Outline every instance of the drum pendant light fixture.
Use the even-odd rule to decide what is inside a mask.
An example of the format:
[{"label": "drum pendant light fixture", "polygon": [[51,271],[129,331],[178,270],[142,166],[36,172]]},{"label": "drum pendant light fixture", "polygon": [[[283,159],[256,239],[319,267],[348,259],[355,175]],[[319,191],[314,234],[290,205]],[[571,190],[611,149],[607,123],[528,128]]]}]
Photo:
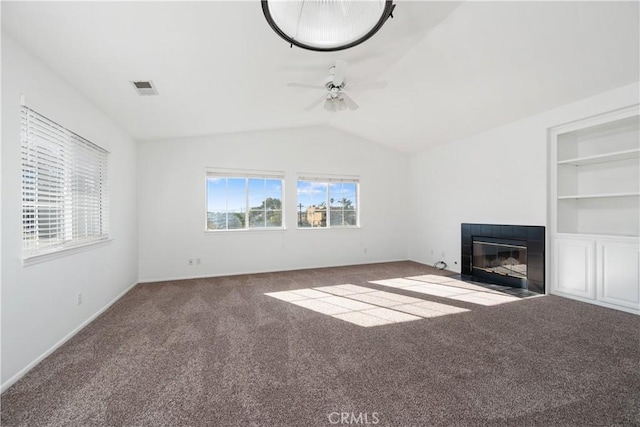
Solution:
[{"label": "drum pendant light fixture", "polygon": [[392,0],[262,0],[262,7],[265,18],[273,30],[281,37],[291,44],[305,49],[317,51],[336,51],[346,49],[357,45],[365,41],[374,35],[392,15],[395,6]]}]

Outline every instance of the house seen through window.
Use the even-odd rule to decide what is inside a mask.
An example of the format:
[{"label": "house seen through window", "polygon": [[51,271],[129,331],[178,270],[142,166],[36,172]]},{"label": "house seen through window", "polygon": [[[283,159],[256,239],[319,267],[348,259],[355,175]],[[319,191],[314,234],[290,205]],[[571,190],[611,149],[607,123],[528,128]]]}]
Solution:
[{"label": "house seen through window", "polygon": [[357,179],[300,177],[297,183],[297,206],[298,228],[355,227],[358,227],[358,188],[359,184]]}]

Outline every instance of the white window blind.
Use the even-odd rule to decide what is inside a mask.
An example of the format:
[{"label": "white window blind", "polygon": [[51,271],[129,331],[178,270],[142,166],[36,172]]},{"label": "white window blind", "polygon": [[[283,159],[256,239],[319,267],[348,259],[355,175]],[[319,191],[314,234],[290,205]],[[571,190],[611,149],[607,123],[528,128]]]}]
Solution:
[{"label": "white window blind", "polygon": [[27,259],[108,239],[108,229],[107,151],[25,106],[21,106],[22,185],[23,237],[23,258]]},{"label": "white window blind", "polygon": [[335,176],[327,175],[325,176],[317,174],[302,174],[298,176],[298,180],[301,181],[315,182],[336,183],[359,183],[359,177],[355,176]]},{"label": "white window blind", "polygon": [[259,171],[253,170],[247,171],[235,169],[208,169],[206,173],[208,177],[224,177],[247,178],[254,178],[273,179],[284,180],[284,172],[278,171]]}]

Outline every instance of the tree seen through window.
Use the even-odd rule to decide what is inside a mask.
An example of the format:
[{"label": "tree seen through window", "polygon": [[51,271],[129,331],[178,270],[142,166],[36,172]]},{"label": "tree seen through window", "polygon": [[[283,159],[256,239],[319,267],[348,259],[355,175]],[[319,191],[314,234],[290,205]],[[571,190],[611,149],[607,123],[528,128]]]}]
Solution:
[{"label": "tree seen through window", "polygon": [[283,226],[282,208],[282,179],[238,177],[208,176],[207,181],[207,230],[222,230],[252,228],[270,228]]}]

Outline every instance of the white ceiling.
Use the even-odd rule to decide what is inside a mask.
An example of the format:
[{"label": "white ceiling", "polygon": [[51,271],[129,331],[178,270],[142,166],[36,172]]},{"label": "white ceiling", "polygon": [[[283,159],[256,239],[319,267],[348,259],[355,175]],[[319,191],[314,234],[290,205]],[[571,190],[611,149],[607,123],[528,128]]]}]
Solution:
[{"label": "white ceiling", "polygon": [[[376,35],[360,46],[337,53],[312,52],[290,47],[266,24],[259,0],[252,1],[162,2],[2,2],[2,29],[43,61],[137,139],[145,140],[326,124],[401,151],[415,151],[446,142],[639,80],[640,38],[639,2],[467,2],[397,1],[394,15]],[[336,58],[349,62],[348,83],[386,80],[387,89],[349,92],[362,108],[353,112],[327,113],[321,107],[307,113],[303,108],[322,95],[322,91],[285,87],[287,82],[322,84]],[[144,98],[135,93],[129,80],[153,80],[161,96]]]}]

